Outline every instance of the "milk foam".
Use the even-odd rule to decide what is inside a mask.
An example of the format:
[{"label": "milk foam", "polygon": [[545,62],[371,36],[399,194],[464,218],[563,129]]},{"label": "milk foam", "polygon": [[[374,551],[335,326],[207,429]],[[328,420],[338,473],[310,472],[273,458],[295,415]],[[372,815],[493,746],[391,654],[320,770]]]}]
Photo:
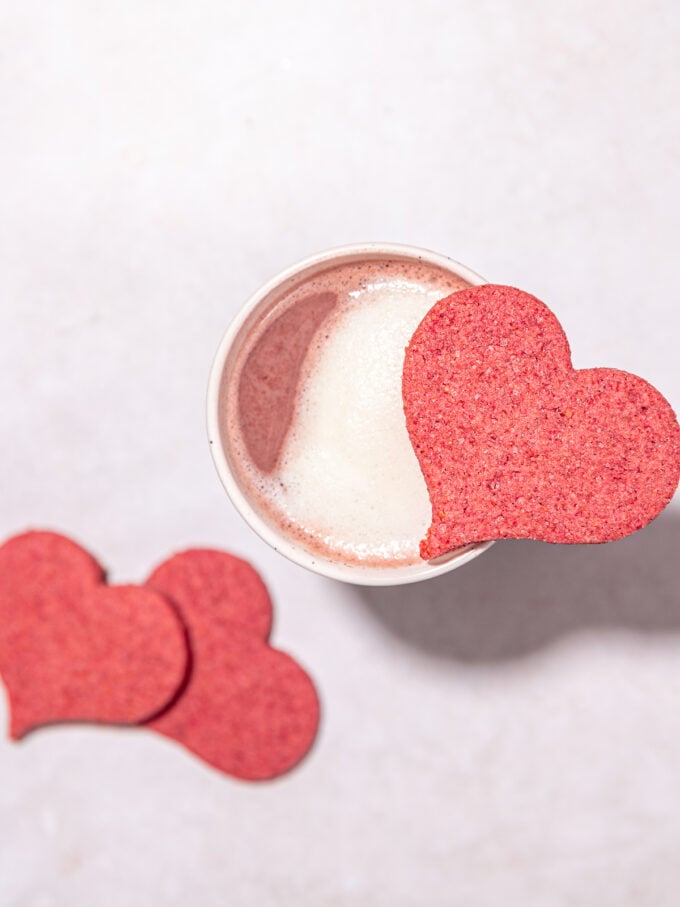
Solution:
[{"label": "milk foam", "polygon": [[426,486],[406,431],[401,388],[404,348],[421,320],[443,292],[403,278],[377,280],[349,293],[346,305],[323,330],[328,334],[301,385],[294,424],[284,447],[276,478],[265,483],[272,501],[293,525],[312,532],[329,548],[352,559],[414,562],[418,557],[418,544],[430,524],[431,510]]},{"label": "milk foam", "polygon": [[[311,552],[338,562],[387,567],[420,563],[418,546],[430,523],[431,510],[425,483],[406,430],[401,387],[404,350],[419,323],[435,302],[468,285],[464,279],[451,272],[418,260],[368,259],[337,265],[291,285],[249,331],[240,349],[232,380],[224,387],[225,415],[223,441],[244,490],[265,519]],[[330,293],[335,300],[331,311],[315,325],[289,407],[278,390],[291,375],[287,355],[291,343],[288,313]],[[247,413],[239,410],[239,389],[254,381],[253,425],[266,434],[272,430],[268,413],[277,412],[276,422],[287,427],[272,469],[257,468],[255,450],[250,453],[244,429]],[[259,361],[253,350],[271,350]]]}]

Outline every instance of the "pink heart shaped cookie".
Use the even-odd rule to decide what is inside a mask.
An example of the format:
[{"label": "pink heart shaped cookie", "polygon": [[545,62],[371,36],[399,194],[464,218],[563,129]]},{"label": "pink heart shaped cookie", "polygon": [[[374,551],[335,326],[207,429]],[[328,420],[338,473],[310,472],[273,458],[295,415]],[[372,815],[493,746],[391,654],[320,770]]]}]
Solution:
[{"label": "pink heart shaped cookie", "polygon": [[514,288],[488,285],[462,290],[438,302],[423,319],[407,347],[403,373],[403,396],[407,428],[429,490],[433,520],[420,554],[427,560],[469,543],[502,538],[529,538],[558,543],[590,543],[616,540],[640,528],[657,516],[670,500],[680,480],[680,428],[669,403],[649,383],[634,375],[609,368],[573,370],[567,338],[553,313],[537,298]]},{"label": "pink heart shaped cookie", "polygon": [[228,553],[197,548],[175,555],[157,567],[146,583],[174,603],[188,628],[192,654],[192,667],[186,688],[170,707],[147,724],[150,728],[177,741],[221,771],[248,780],[270,779],[287,771],[300,761],[314,742],[319,720],[319,702],[311,679],[292,657],[268,645],[272,613],[269,595],[257,572],[246,562]]},{"label": "pink heart shaped cookie", "polygon": [[55,533],[33,531],[11,538],[0,547],[0,673],[9,693],[11,713],[10,735],[17,740],[38,725],[59,721],[88,721],[136,724],[154,715],[172,699],[184,681],[188,657],[185,631],[173,608],[158,593],[138,586],[106,586],[102,567],[79,545]]}]

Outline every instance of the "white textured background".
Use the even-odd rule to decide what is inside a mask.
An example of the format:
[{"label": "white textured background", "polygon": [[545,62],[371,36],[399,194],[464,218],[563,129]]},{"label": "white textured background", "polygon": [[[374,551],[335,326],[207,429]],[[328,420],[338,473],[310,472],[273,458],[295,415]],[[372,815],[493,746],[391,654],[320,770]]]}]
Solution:
[{"label": "white textured background", "polygon": [[137,581],[171,551],[200,543],[228,548],[252,558],[269,582],[278,606],[275,639],[308,666],[323,696],[323,729],[312,755],[296,772],[271,784],[249,786],[216,774],[170,742],[139,731],[49,728],[16,745],[0,742],[0,907],[280,907],[451,907],[562,907],[677,907],[680,889],[680,510],[678,502],[648,530],[604,549],[552,548],[532,543],[505,543],[450,576],[403,590],[364,591],[320,579],[278,558],[243,526],[217,483],[205,441],[203,403],[209,365],[221,333],[246,296],[278,269],[323,247],[365,239],[410,242],[450,254],[497,282],[515,283],[547,300],[567,329],[577,365],[615,365],[646,376],[679,408],[678,332],[680,328],[680,7],[676,0],[372,2],[118,2],[2,0],[0,7],[0,528],[3,537],[30,526],[49,526],[72,534],[102,558],[115,581]]}]

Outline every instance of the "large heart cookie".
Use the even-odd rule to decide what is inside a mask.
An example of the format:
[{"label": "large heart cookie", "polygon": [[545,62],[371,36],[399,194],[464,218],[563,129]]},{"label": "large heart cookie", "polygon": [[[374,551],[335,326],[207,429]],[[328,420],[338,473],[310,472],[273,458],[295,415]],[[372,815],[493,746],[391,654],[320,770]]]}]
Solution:
[{"label": "large heart cookie", "polygon": [[188,658],[185,630],[172,607],[158,593],[138,586],[106,586],[102,567],[79,545],[55,533],[33,531],[14,537],[0,547],[0,673],[9,693],[11,716],[10,735],[19,738],[38,725],[58,721],[76,720],[136,724],[159,712],[174,696],[184,681]]},{"label": "large heart cookie", "polygon": [[680,427],[670,406],[660,393],[640,377],[610,368],[573,370],[567,338],[553,313],[537,298],[514,288],[486,285],[457,292],[436,304],[419,325],[406,351],[403,375],[403,399],[408,431],[426,481],[432,506],[432,524],[421,546],[421,556],[429,560],[467,543],[504,538],[529,538],[558,543],[592,543],[619,539],[651,522],[671,499],[680,478]]},{"label": "large heart cookie", "polygon": [[271,624],[271,605],[268,593],[257,572],[245,561],[220,551],[198,549],[181,552],[160,565],[147,580],[147,585],[173,601],[188,628],[192,654],[192,668],[186,688],[173,704],[147,726],[179,742],[219,770],[243,779],[260,780],[274,777],[292,768],[308,751],[316,735],[319,718],[319,705],[314,685],[302,668],[288,655],[271,647],[267,641]]}]

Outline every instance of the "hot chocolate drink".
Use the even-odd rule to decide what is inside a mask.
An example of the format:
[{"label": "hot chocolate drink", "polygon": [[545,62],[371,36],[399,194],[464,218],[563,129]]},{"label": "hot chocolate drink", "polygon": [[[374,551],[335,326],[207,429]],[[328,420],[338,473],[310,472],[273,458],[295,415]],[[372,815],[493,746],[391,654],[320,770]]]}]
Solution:
[{"label": "hot chocolate drink", "polygon": [[405,347],[421,319],[437,300],[470,285],[452,270],[412,258],[376,256],[328,266],[290,279],[243,327],[232,348],[233,361],[221,385],[219,396],[221,443],[237,483],[263,519],[308,550],[338,563],[380,567],[402,566],[419,563],[418,545],[430,522],[431,510],[425,483],[406,431],[401,392],[401,377]]}]

